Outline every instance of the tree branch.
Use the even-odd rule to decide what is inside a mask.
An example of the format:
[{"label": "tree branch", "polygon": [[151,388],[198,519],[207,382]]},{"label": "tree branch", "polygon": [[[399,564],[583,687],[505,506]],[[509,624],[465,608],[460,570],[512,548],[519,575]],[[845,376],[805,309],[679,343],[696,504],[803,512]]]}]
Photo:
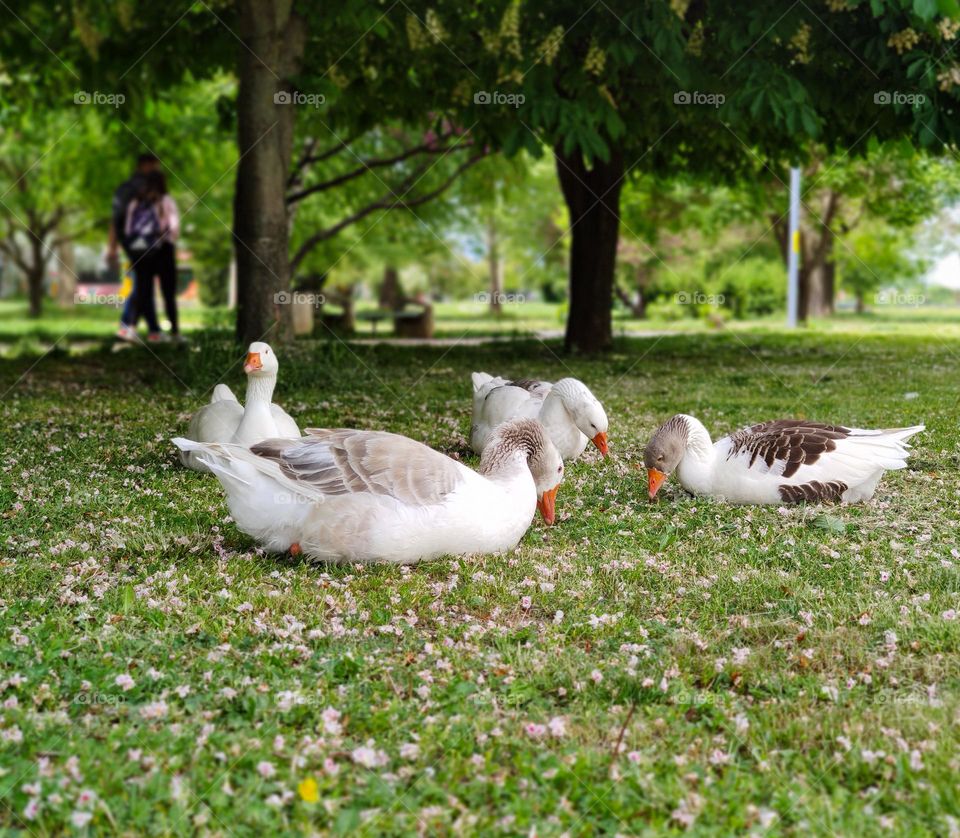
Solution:
[{"label": "tree branch", "polygon": [[[430,155],[446,153],[459,147],[472,145],[472,142],[465,142],[458,145],[446,146],[425,143],[409,148],[394,156],[385,158],[372,158],[361,162],[360,166],[348,172],[328,180],[312,185],[287,196],[286,201],[288,206],[295,203],[312,194],[334,188],[359,177],[372,169],[394,165],[421,153]],[[449,139],[450,135],[444,135],[441,140]]]},{"label": "tree branch", "polygon": [[304,150],[292,168],[286,183],[286,188],[289,189],[300,182],[301,174],[308,164],[309,158],[317,143],[316,138],[307,138],[304,144]]},{"label": "tree branch", "polygon": [[[486,151],[481,151],[462,163],[446,180],[433,190],[410,200],[400,197],[393,193],[389,196],[371,203],[337,223],[308,237],[298,249],[291,260],[291,272],[295,272],[302,261],[317,245],[331,238],[347,227],[361,220],[379,209],[388,210],[399,208],[409,209],[424,204],[442,193],[466,170],[488,155]],[[415,175],[411,175],[406,181],[410,181]],[[406,192],[401,193],[405,196]]]}]

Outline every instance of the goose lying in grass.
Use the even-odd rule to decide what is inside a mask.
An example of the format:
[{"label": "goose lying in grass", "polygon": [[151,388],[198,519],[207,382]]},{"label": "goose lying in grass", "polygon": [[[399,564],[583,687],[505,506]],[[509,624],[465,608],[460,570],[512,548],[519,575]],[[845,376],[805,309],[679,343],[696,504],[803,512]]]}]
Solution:
[{"label": "goose lying in grass", "polygon": [[[271,402],[279,367],[276,355],[267,343],[255,342],[249,345],[244,367],[247,378],[245,405],[241,406],[228,386],[220,383],[215,387],[210,403],[204,406],[192,417],[187,433],[187,439],[199,442],[229,442],[248,446],[269,438],[299,438],[301,434],[296,422],[279,406]],[[209,470],[193,451],[180,451],[181,462],[189,468],[205,472]]]},{"label": "goose lying in grass", "polygon": [[495,428],[505,421],[517,418],[537,419],[546,429],[551,440],[565,460],[574,459],[582,454],[588,442],[592,441],[605,457],[608,452],[607,438],[608,420],[601,404],[587,387],[575,378],[563,378],[555,384],[532,380],[508,380],[481,372],[474,372],[472,376],[474,392],[471,446],[475,452],[482,454]]},{"label": "goose lying in grass", "polygon": [[924,429],[923,425],[897,429],[865,430],[792,419],[774,420],[746,428],[712,443],[704,424],[691,416],[679,414],[662,424],[645,449],[644,460],[648,473],[650,499],[654,497],[666,478],[675,471],[683,488],[695,495],[710,495],[737,504],[770,504],[833,501],[853,502],[871,499],[884,470],[905,468],[908,451],[907,439]]},{"label": "goose lying in grass", "polygon": [[205,444],[183,439],[172,440],[182,451],[194,453],[215,473],[224,488],[231,513],[238,527],[270,551],[301,553],[320,561],[411,563],[448,554],[492,553],[514,548],[529,527],[538,507],[548,525],[554,521],[555,495],[563,474],[563,462],[539,422],[519,420],[498,427],[482,456],[478,472],[407,437],[389,433],[344,429],[307,431],[307,436],[296,440],[270,439],[249,448],[232,444]]}]

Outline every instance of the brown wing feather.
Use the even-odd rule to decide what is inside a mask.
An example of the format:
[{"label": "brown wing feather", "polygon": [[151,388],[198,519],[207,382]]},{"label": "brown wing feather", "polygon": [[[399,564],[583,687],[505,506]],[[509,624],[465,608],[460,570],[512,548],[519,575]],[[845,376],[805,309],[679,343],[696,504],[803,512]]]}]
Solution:
[{"label": "brown wing feather", "polygon": [[838,503],[849,487],[843,481],[830,481],[826,482],[812,481],[804,484],[794,485],[783,484],[779,488],[779,493],[782,500],[791,503],[833,501]]},{"label": "brown wing feather", "polygon": [[840,426],[794,419],[783,419],[762,423],[737,432],[731,435],[731,445],[728,458],[747,453],[750,457],[748,468],[752,467],[758,459],[771,469],[777,461],[784,464],[782,475],[787,478],[796,473],[801,466],[815,463],[824,454],[836,449],[836,440],[847,438],[850,434],[850,429]]},{"label": "brown wing feather", "polygon": [[458,464],[449,458],[404,436],[383,432],[336,429],[328,430],[308,429],[308,436],[298,440],[268,440],[252,447],[253,453],[277,461],[286,476],[308,484],[325,495],[342,495],[354,493],[367,493],[390,496],[401,502],[418,505],[427,505],[440,502],[463,481]]},{"label": "brown wing feather", "polygon": [[526,379],[520,379],[506,382],[506,386],[513,386],[532,392],[539,390],[543,386],[544,382],[538,380]]}]

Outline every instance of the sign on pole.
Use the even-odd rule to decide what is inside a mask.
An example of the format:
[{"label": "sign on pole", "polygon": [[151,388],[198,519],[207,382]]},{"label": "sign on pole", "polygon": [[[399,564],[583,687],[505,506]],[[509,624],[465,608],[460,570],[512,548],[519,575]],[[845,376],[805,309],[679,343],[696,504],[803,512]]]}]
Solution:
[{"label": "sign on pole", "polygon": [[800,190],[801,176],[799,167],[791,167],[790,176],[788,260],[787,305],[787,324],[789,328],[796,328],[798,319],[799,297],[799,273],[800,239],[799,225],[800,215]]}]

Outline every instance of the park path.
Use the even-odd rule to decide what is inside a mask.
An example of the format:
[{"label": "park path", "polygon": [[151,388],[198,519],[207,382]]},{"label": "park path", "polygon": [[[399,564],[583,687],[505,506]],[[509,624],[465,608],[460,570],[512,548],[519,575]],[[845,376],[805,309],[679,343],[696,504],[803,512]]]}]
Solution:
[{"label": "park path", "polygon": [[[495,335],[428,338],[399,338],[388,336],[355,337],[348,341],[352,344],[404,346],[444,347],[463,346],[477,346],[489,344],[528,340],[539,340],[544,341],[562,339],[565,333],[558,329],[516,334]],[[661,337],[683,333],[676,330],[632,330],[616,335],[634,338]]]}]

